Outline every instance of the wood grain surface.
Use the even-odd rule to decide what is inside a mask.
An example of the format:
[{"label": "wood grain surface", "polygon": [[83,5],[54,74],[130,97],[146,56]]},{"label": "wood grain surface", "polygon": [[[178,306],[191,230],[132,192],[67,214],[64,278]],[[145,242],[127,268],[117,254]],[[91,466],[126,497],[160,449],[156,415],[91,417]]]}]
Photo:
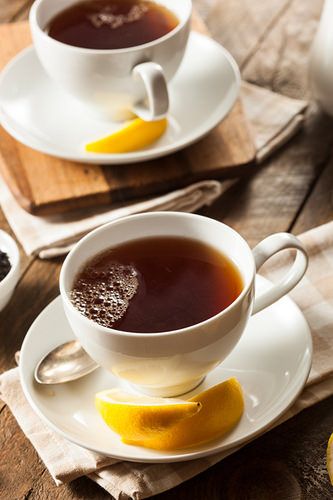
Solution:
[{"label": "wood grain surface", "polygon": [[[312,105],[304,129],[281,151],[269,160],[253,176],[235,181],[216,203],[201,213],[225,222],[236,228],[253,245],[273,231],[291,231],[296,234],[333,219],[333,121]],[[156,500],[329,500],[333,495],[325,468],[325,450],[328,438],[333,430],[333,397],[309,409],[261,437],[205,472],[176,488],[155,497]],[[306,78],[308,52],[322,6],[322,0],[308,2],[293,0],[196,0],[196,5],[216,39],[227,47],[237,59],[247,79],[291,96],[309,96]],[[18,427],[8,408],[0,404],[0,499],[56,500],[103,499],[110,498],[103,490],[86,478],[76,480],[70,485],[56,487],[32,447]],[[22,276],[12,301],[0,315],[0,371],[14,366],[14,353],[19,347],[30,324],[46,304],[58,294],[57,282],[61,261],[43,262],[23,255]],[[0,19],[4,22],[19,19],[26,15],[28,2],[16,0],[0,0]],[[5,219],[0,212],[0,227],[10,231]]]},{"label": "wood grain surface", "polygon": [[[0,149],[1,155],[0,170],[11,190],[22,207],[34,214],[45,215],[63,212],[78,208],[107,204],[121,200],[164,192],[197,180],[215,177],[233,177],[248,172],[249,164],[254,161],[255,151],[250,130],[239,99],[236,104],[223,122],[206,137],[183,151],[164,158],[138,164],[103,166],[83,164],[52,157],[33,150],[14,140],[4,129],[0,128]],[[31,43],[29,27],[26,22],[6,24],[0,26],[0,39],[6,42],[0,44],[0,69],[17,53]],[[193,25],[198,31],[206,33],[205,27],[195,15]]]}]

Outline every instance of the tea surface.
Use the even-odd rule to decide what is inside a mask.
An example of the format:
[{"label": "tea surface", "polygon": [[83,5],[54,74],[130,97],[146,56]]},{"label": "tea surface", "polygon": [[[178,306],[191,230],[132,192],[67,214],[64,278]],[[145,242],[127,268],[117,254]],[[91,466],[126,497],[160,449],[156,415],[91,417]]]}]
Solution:
[{"label": "tea surface", "polygon": [[46,32],[53,38],[63,43],[78,47],[94,49],[115,49],[131,47],[147,43],[163,36],[175,28],[178,24],[178,19],[173,13],[163,6],[148,0],[86,0],[75,4],[63,10],[52,19],[46,28]]},{"label": "tea surface", "polygon": [[160,237],[136,240],[110,249],[98,255],[86,264],[76,277],[71,294],[71,300],[80,312],[101,325],[124,331],[150,333],[180,329],[203,321],[215,315],[230,305],[242,291],[243,285],[241,275],[232,261],[214,248],[192,239],[172,237]]}]

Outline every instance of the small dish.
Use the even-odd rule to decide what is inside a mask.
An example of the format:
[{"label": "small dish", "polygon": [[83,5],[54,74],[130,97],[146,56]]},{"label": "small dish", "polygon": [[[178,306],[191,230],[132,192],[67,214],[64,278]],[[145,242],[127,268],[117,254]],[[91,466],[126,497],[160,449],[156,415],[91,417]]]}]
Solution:
[{"label": "small dish", "polygon": [[[78,380],[64,384],[43,386],[34,381],[34,371],[36,364],[48,351],[61,343],[74,338],[62,307],[61,298],[57,298],[44,309],[29,329],[22,346],[20,360],[20,376],[23,390],[27,399],[40,418],[59,434],[78,445],[102,454],[123,460],[154,463],[184,461],[199,458],[224,451],[248,441],[271,426],[278,417],[291,406],[301,391],[307,379],[311,367],[312,351],[311,333],[303,314],[287,295],[271,306],[251,317],[242,338],[227,359],[208,374],[203,383],[185,396],[190,397],[230,377],[237,377],[243,388],[245,396],[245,411],[238,425],[224,437],[196,447],[170,452],[163,452],[122,443],[119,436],[112,431],[103,421],[94,406],[94,397],[96,392],[117,387],[133,392],[131,387],[102,368]],[[256,283],[259,290],[265,290],[271,286],[270,282],[257,275]]]},{"label": "small dish", "polygon": [[11,265],[11,269],[8,273],[0,283],[0,311],[6,306],[10,299],[14,291],[16,285],[18,281],[20,272],[20,257],[18,248],[16,243],[12,237],[9,234],[2,230],[0,230],[0,250],[7,254]]},{"label": "small dish", "polygon": [[53,156],[79,162],[111,165],[141,162],[164,156],[188,146],[208,133],[226,117],[238,98],[240,86],[240,74],[237,64],[227,50],[213,40],[203,35],[191,32],[188,44],[181,66],[169,86],[170,101],[169,122],[167,130],[159,140],[144,149],[133,152],[120,154],[100,154],[85,152],[84,145],[116,131],[122,126],[118,123],[106,121],[88,113],[86,107],[77,101],[59,87],[47,76],[38,59],[34,47],[29,47],[18,54],[1,72],[0,83],[0,120],[2,125],[15,139],[36,150]]}]

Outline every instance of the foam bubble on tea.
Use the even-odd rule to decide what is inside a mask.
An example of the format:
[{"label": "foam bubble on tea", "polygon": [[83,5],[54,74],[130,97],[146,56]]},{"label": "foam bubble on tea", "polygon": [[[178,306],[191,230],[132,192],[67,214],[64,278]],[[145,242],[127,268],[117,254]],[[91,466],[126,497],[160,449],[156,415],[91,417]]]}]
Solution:
[{"label": "foam bubble on tea", "polygon": [[77,279],[74,287],[71,293],[71,299],[73,303],[80,312],[90,319],[96,321],[101,325],[107,327],[111,326],[121,319],[124,315],[129,305],[130,301],[136,293],[138,286],[138,281],[136,271],[134,267],[111,262],[106,268],[102,267],[101,269],[92,262],[85,269]]}]

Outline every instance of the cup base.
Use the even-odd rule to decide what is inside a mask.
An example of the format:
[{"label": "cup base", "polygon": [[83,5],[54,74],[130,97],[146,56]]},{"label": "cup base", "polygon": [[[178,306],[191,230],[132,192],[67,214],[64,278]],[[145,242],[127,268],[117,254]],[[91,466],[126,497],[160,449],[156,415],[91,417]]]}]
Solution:
[{"label": "cup base", "polygon": [[200,377],[200,378],[187,382],[187,383],[164,387],[152,387],[133,384],[130,384],[135,390],[149,396],[156,397],[163,397],[167,398],[179,396],[184,394],[193,390],[201,384],[206,377]]},{"label": "cup base", "polygon": [[123,106],[115,106],[105,98],[105,101],[95,105],[92,103],[78,98],[74,95],[67,92],[72,98],[81,108],[87,116],[88,116],[93,120],[97,120],[106,122],[121,123],[127,121],[133,120],[137,116],[132,109],[132,104],[128,101],[124,102]]}]

